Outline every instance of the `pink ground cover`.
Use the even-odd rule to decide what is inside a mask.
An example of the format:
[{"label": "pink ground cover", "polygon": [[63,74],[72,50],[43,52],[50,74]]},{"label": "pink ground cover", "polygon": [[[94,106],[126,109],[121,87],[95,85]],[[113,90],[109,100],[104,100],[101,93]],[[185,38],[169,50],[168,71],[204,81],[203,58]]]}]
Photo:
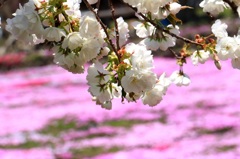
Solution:
[{"label": "pink ground cover", "polygon": [[[113,108],[111,111],[105,110],[96,105],[91,101],[91,97],[87,91],[86,78],[86,74],[76,75],[70,73],[56,66],[49,66],[16,70],[0,74],[0,159],[15,159],[15,156],[19,156],[18,159],[45,159],[57,157],[61,159],[74,158],[71,154],[71,149],[84,149],[92,147],[102,147],[106,149],[113,147],[121,148],[116,152],[107,152],[93,156],[83,156],[78,158],[115,159],[131,159],[133,158],[144,159],[240,159],[240,90],[239,86],[240,80],[239,70],[233,70],[228,62],[223,63],[223,67],[221,71],[217,70],[212,61],[198,67],[194,66],[189,62],[183,69],[191,78],[192,82],[189,87],[182,87],[170,86],[166,95],[161,103],[157,106],[152,108],[144,105],[139,102],[122,104],[120,99],[113,102]],[[63,118],[67,116],[72,116],[79,125],[87,125],[87,129],[73,129],[62,132],[57,136],[46,134],[41,134],[39,131],[47,126],[51,120]],[[155,59],[156,64],[155,72],[161,74],[164,70],[169,75],[178,68],[175,61],[170,59]],[[18,145],[26,142],[30,139],[38,143],[52,141],[56,146],[47,145],[34,147],[30,149],[26,149],[6,147],[3,145]],[[104,125],[105,122],[113,122],[118,120],[133,121],[140,121],[128,127],[116,127],[109,125]]]}]

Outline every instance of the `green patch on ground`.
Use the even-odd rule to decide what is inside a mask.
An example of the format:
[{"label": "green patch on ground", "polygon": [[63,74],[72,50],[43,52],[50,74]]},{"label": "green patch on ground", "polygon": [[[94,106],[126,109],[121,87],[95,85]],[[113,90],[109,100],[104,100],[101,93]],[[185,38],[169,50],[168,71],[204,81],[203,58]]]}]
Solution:
[{"label": "green patch on ground", "polygon": [[127,120],[121,119],[123,120],[112,120],[106,121],[102,124],[106,126],[119,127],[130,128],[134,126],[134,125],[147,123],[150,121],[136,120]]},{"label": "green patch on ground", "polygon": [[72,130],[73,128],[73,130],[78,128],[78,124],[76,120],[74,119],[69,119],[66,117],[64,117],[64,118],[52,120],[46,127],[39,131],[39,133],[45,134],[49,134],[55,136],[57,136],[63,132],[70,130]]},{"label": "green patch on ground", "polygon": [[237,148],[237,145],[233,144],[228,144],[230,145],[224,145],[216,146],[215,149],[217,152],[224,152],[231,151]]},{"label": "green patch on ground", "polygon": [[72,158],[75,159],[79,159],[87,157],[91,157],[103,154],[116,152],[121,150],[123,148],[118,147],[114,146],[116,147],[107,148],[101,147],[88,147],[80,149],[72,149],[71,151],[74,157]]},{"label": "green patch on ground", "polygon": [[205,134],[220,134],[218,135],[224,134],[234,129],[232,128],[234,127],[228,126],[230,127],[224,127],[210,130],[210,129],[201,128],[197,128],[196,131],[200,134],[204,135]]},{"label": "green patch on ground", "polygon": [[87,123],[80,125],[78,125],[77,130],[85,131],[90,129],[91,128],[99,126],[100,125],[96,122],[94,121],[88,121]]},{"label": "green patch on ground", "polygon": [[100,133],[94,133],[96,134],[91,134],[84,137],[83,139],[89,139],[101,137],[112,137],[116,134],[112,134]]},{"label": "green patch on ground", "polygon": [[0,148],[5,149],[15,149],[19,148],[24,149],[28,149],[37,147],[41,147],[42,146],[40,142],[37,142],[35,141],[30,140],[28,141],[27,142],[15,145],[11,144],[4,145],[0,145]]}]

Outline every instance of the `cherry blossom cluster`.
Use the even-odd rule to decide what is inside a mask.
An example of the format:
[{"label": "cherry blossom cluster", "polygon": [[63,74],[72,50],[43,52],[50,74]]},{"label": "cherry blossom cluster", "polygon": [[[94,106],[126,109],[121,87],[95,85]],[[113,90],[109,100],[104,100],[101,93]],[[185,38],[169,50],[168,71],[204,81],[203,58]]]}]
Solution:
[{"label": "cherry blossom cluster", "polygon": [[[116,17],[112,0],[108,0],[109,5],[113,19],[114,27],[108,28],[102,21],[99,15],[100,10],[99,8],[101,1],[95,0],[29,0],[14,13],[12,19],[8,19],[6,29],[12,34],[14,38],[22,41],[28,44],[36,45],[42,43],[50,45],[54,53],[54,63],[73,73],[84,73],[86,63],[92,62],[87,71],[87,78],[89,89],[94,101],[102,107],[108,109],[112,109],[112,100],[119,97],[123,101],[134,102],[140,99],[145,105],[154,106],[160,103],[168,88],[172,84],[179,86],[186,86],[190,84],[190,78],[183,70],[183,66],[189,56],[193,65],[204,64],[207,60],[212,59],[219,70],[221,66],[220,60],[232,59],[233,68],[240,68],[240,34],[233,37],[228,36],[227,25],[218,19],[212,26],[213,35],[205,37],[196,34],[194,41],[181,36],[179,25],[182,21],[175,15],[182,10],[191,7],[183,6],[176,0],[121,0],[121,2],[135,11],[137,20],[129,24],[121,17]],[[156,51],[159,49],[163,51],[170,50],[176,57],[180,69],[175,71],[168,77],[164,72],[159,76],[153,72],[154,62],[152,51]],[[216,16],[228,8],[237,9],[235,10],[240,16],[240,2],[237,0],[203,0],[200,4],[204,11]],[[132,25],[136,31],[136,35],[141,39],[138,43],[129,42],[129,25]],[[171,48],[176,45],[176,40],[181,40],[185,43],[180,51],[175,51]],[[83,2],[89,11],[81,12],[80,8]],[[165,25],[164,20],[168,19],[170,25]]]}]

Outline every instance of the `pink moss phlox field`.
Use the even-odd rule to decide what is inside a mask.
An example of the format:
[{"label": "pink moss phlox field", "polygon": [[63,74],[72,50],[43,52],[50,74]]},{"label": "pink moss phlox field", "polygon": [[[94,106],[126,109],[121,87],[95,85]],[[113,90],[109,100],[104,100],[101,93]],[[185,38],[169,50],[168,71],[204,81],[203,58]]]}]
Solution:
[{"label": "pink moss phlox field", "polygon": [[42,149],[36,148],[38,149],[21,150],[1,150],[0,148],[0,158],[3,159],[12,159],[16,158],[21,159],[55,159],[55,158],[51,150],[49,149]]},{"label": "pink moss phlox field", "polygon": [[[113,101],[113,109],[110,111],[102,109],[91,100],[86,83],[86,74],[78,75],[71,74],[56,66],[50,66],[22,69],[6,72],[0,74],[0,159],[20,159],[52,159],[56,158],[65,159],[75,158],[72,150],[84,150],[92,147],[103,148],[106,150],[101,153],[90,156],[82,154],[82,158],[109,159],[134,159],[132,158],[142,159],[236,159],[240,158],[240,97],[239,99],[240,90],[238,86],[240,82],[239,71],[231,69],[231,64],[226,62],[222,64],[222,71],[218,71],[211,61],[199,67],[193,66],[190,61],[185,65],[184,70],[190,77],[192,83],[187,87],[182,87],[170,86],[162,102],[158,106],[151,108],[140,103],[142,102],[129,103],[125,100],[123,105],[121,99]],[[172,72],[179,69],[176,64],[176,61],[169,59],[155,59],[156,66],[155,70],[159,75],[165,71],[168,77]],[[73,122],[72,127],[61,130],[57,134],[45,133],[41,131],[47,128],[54,120],[63,121],[67,124]],[[32,141],[39,144],[27,149],[17,146]],[[107,151],[115,146],[115,151]],[[50,141],[54,146],[47,144]]]}]

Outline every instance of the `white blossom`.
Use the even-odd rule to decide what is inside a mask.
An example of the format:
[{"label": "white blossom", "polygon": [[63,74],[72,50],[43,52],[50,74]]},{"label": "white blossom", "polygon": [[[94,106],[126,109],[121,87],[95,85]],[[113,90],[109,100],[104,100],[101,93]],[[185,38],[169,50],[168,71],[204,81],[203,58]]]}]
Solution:
[{"label": "white blossom", "polygon": [[[162,33],[155,33],[158,34],[156,39],[152,38],[153,37],[146,38],[139,43],[142,44],[146,46],[146,48],[151,50],[155,51],[160,48],[161,50],[165,51],[170,47],[172,47],[176,45],[176,38],[171,36],[171,35],[164,33],[160,32]],[[169,25],[166,27],[170,30],[168,31],[176,35],[180,35],[179,28],[178,26],[173,27],[173,25]]]},{"label": "white blossom", "polygon": [[12,14],[15,16],[11,19],[7,19],[7,21],[6,30],[10,32],[13,36],[15,38],[27,43],[34,43],[32,34],[36,34],[34,35],[38,37],[36,38],[41,38],[41,36],[43,33],[43,27],[40,21],[40,19],[36,11],[35,12],[35,7],[33,2],[30,1],[23,6],[19,5],[19,9],[17,9],[16,13]]},{"label": "white blossom", "polygon": [[216,48],[217,54],[220,60],[227,60],[229,58],[234,58],[234,54],[238,46],[235,39],[231,37],[223,37],[225,38],[221,38],[217,43]]},{"label": "white blossom", "polygon": [[145,24],[137,21],[134,21],[132,24],[132,25],[136,31],[137,36],[141,38],[145,38],[152,35],[154,31],[155,28],[152,24],[148,23]]},{"label": "white blossom", "polygon": [[172,14],[177,14],[181,9],[181,5],[179,3],[175,2],[171,3],[170,4],[170,8],[169,9]]},{"label": "white blossom", "polygon": [[129,37],[129,32],[128,25],[124,20],[122,17],[120,17],[116,19],[118,27],[119,35],[119,45],[122,46],[126,43]]},{"label": "white blossom", "polygon": [[128,72],[127,70],[125,75],[121,80],[121,82],[122,86],[126,92],[130,93],[132,92],[138,94],[149,90],[152,89],[152,88],[156,82],[156,76],[153,72],[149,71],[141,71],[141,72],[134,70],[129,70]]},{"label": "white blossom", "polygon": [[145,46],[141,45],[137,45],[133,43],[130,43],[125,46],[126,53],[127,52],[132,54],[132,56],[130,58],[130,62],[132,65],[132,69],[139,71],[150,70],[153,68],[153,57],[150,50],[147,50]]},{"label": "white blossom", "polygon": [[170,79],[166,78],[166,76],[164,72],[160,77],[159,80],[152,89],[146,92],[145,93],[142,98],[142,101],[144,105],[155,106],[160,103],[167,90],[168,87],[171,83]]},{"label": "white blossom", "polygon": [[95,63],[88,68],[88,73],[87,77],[88,85],[90,86],[88,90],[94,97],[98,104],[99,104],[105,107],[108,106],[107,108],[109,108],[110,107],[110,103],[113,98],[116,98],[121,96],[121,89],[118,85],[114,84],[109,85],[110,76],[110,72],[109,72],[103,68],[103,66],[100,62],[96,61]]},{"label": "white blossom", "polygon": [[61,41],[61,38],[66,36],[65,32],[63,30],[56,27],[49,27],[45,29],[44,32],[44,38],[49,41],[53,41],[57,42]]},{"label": "white blossom", "polygon": [[96,19],[94,15],[92,13],[89,13],[85,14],[82,18],[81,16],[80,22],[80,26],[79,31],[82,37],[89,38],[105,38],[106,36],[102,31],[101,27],[99,23]]},{"label": "white blossom", "polygon": [[67,37],[65,37],[63,41],[62,46],[64,49],[68,47],[69,49],[73,50],[79,47],[81,47],[84,41],[84,40],[81,36],[79,32],[73,32],[69,34],[68,33]]},{"label": "white blossom", "polygon": [[212,30],[212,31],[217,38],[221,38],[229,36],[228,35],[228,34],[226,30],[228,26],[227,25],[227,24],[221,22],[221,20],[216,20],[214,24],[213,24],[211,28]]},{"label": "white blossom", "polygon": [[210,52],[208,51],[200,50],[198,50],[194,52],[191,56],[191,58],[193,65],[198,65],[198,63],[204,64],[202,63],[204,63],[208,60],[210,56]]},{"label": "white blossom", "polygon": [[189,76],[182,72],[176,71],[175,72],[174,71],[170,77],[171,80],[175,85],[180,86],[188,86],[190,83],[191,82]]},{"label": "white blossom", "polygon": [[222,0],[204,0],[200,3],[200,7],[202,7],[204,12],[208,12],[213,15],[215,16],[224,11],[225,8],[229,7],[228,4],[227,4]]},{"label": "white blossom", "polygon": [[80,6],[81,0],[68,0],[62,4],[65,5],[69,8],[66,10],[65,9],[66,14],[74,18],[81,18]]},{"label": "white blossom", "polygon": [[170,12],[166,11],[168,10],[162,9],[165,5],[166,5],[171,2],[173,2],[173,0],[143,0],[139,1],[135,0],[125,0],[123,1],[137,8],[138,12],[145,14],[150,13],[151,13],[153,18],[159,19],[163,19],[167,17],[168,16]]}]

